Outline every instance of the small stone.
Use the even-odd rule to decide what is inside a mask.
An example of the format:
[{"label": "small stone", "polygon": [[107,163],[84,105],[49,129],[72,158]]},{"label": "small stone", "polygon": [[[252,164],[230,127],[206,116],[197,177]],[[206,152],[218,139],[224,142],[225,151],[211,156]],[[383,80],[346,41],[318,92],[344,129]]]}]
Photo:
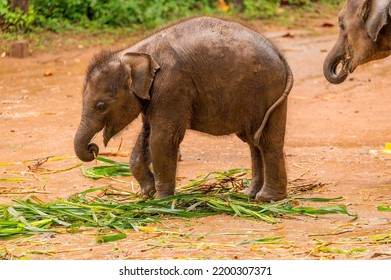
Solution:
[{"label": "small stone", "polygon": [[48,77],[53,75],[53,72],[49,70],[50,71],[45,71],[44,73],[44,77]]}]

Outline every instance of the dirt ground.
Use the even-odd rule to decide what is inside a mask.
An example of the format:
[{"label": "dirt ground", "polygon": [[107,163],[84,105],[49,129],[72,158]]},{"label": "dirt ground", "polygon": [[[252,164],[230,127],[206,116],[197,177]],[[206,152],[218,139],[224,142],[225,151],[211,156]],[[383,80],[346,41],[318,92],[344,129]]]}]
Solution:
[{"label": "dirt ground", "polygon": [[[320,217],[297,216],[273,225],[224,215],[186,221],[170,218],[159,224],[150,224],[158,230],[150,232],[128,232],[125,240],[103,244],[97,244],[94,230],[76,234],[45,234],[24,238],[0,240],[0,255],[7,258],[52,259],[305,259],[390,259],[391,212],[379,212],[377,205],[391,205],[391,155],[380,152],[391,138],[391,59],[373,62],[356,70],[343,85],[330,85],[322,75],[323,60],[337,38],[337,27],[322,27],[318,24],[302,30],[284,29],[268,31],[266,27],[253,25],[277,44],[284,52],[295,76],[295,83],[289,98],[288,121],[285,148],[289,181],[300,177],[324,183],[323,187],[304,194],[309,197],[343,197],[342,203],[352,212],[359,214],[357,219],[343,215],[328,215]],[[0,178],[23,177],[25,182],[0,181],[0,203],[11,203],[11,196],[22,198],[31,193],[46,201],[63,198],[94,186],[109,184],[123,188],[132,188],[118,182],[94,181],[83,177],[79,167],[61,173],[33,176],[25,172],[29,169],[24,161],[51,156],[72,158],[46,163],[44,167],[55,170],[71,167],[80,162],[73,153],[73,138],[79,122],[81,107],[81,92],[85,70],[92,56],[100,47],[85,48],[80,47],[73,50],[33,53],[31,57],[22,59],[0,58],[0,162],[21,162],[15,165],[0,166]],[[248,146],[233,136],[213,137],[189,130],[181,146],[183,160],[179,163],[178,175],[182,180],[180,184],[200,174],[240,167],[251,167]],[[99,134],[96,141],[104,151],[116,151],[120,145],[123,152],[131,151],[140,127],[140,121],[136,120],[127,130],[110,142],[105,150]],[[282,242],[275,244],[235,244],[242,241],[277,236],[283,237]],[[127,161],[126,157],[114,157],[120,161]],[[94,162],[83,166],[94,166]]]}]

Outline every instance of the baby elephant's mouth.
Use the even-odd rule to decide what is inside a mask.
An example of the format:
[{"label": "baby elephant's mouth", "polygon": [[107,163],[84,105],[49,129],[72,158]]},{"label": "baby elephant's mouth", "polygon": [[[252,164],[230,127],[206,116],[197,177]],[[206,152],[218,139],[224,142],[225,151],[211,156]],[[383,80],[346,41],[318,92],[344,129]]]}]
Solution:
[{"label": "baby elephant's mouth", "polygon": [[109,124],[106,124],[103,131],[103,138],[104,146],[107,147],[107,145],[110,140],[114,135],[114,131],[113,127],[108,125]]},{"label": "baby elephant's mouth", "polygon": [[116,121],[112,122],[106,122],[104,127],[103,130],[103,139],[104,145],[106,148],[110,140],[122,131],[130,123],[128,123],[124,121],[120,122],[114,122]]}]

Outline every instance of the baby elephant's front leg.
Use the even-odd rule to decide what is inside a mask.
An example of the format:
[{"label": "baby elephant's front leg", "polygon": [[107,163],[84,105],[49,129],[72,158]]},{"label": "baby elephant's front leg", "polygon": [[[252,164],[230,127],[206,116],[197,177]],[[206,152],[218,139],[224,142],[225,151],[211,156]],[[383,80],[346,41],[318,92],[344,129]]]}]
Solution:
[{"label": "baby elephant's front leg", "polygon": [[155,182],[154,177],[151,171],[149,166],[151,162],[151,158],[149,148],[150,127],[148,123],[144,121],[142,129],[139,136],[137,140],[130,159],[130,170],[137,181],[140,185],[141,189],[141,195],[148,197],[152,197],[156,191],[155,186]]},{"label": "baby elephant's front leg", "polygon": [[153,135],[151,139],[151,143],[150,147],[151,149],[152,163],[154,171],[155,179],[156,194],[155,197],[158,198],[163,198],[175,194],[176,175],[177,161],[178,157],[179,143],[165,136],[165,134],[161,134],[159,135]]}]

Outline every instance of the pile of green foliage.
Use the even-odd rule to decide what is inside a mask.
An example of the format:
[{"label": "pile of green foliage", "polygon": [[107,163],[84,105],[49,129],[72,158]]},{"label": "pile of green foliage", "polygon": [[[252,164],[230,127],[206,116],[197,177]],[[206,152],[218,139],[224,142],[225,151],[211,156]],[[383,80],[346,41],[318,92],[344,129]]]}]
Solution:
[{"label": "pile of green foliage", "polygon": [[[264,18],[271,17],[277,13],[282,6],[289,7],[310,7],[317,3],[340,4],[344,0],[227,0],[223,1],[211,0],[190,0],[186,1],[168,0],[47,0],[29,0],[30,5],[28,13],[24,13],[20,10],[10,11],[9,6],[9,0],[0,0],[0,25],[2,29],[11,32],[26,32],[34,29],[41,28],[58,32],[65,29],[90,28],[137,27],[141,26],[149,28],[155,27],[175,19],[193,15],[227,13],[239,13],[247,18]],[[229,10],[221,7],[221,1],[228,6]]]},{"label": "pile of green foliage", "polygon": [[[146,225],[159,222],[170,217],[176,217],[184,219],[191,219],[222,214],[274,224],[279,222],[282,218],[297,215],[303,215],[315,218],[320,215],[343,214],[357,218],[356,214],[350,213],[345,205],[339,203],[343,197],[331,198],[303,198],[292,196],[282,201],[262,204],[250,200],[242,191],[250,185],[250,180],[246,178],[248,170],[239,168],[229,170],[225,172],[213,172],[205,176],[193,179],[189,183],[178,188],[177,194],[161,199],[145,199],[133,192],[113,188],[108,186],[92,188],[65,199],[60,199],[50,202],[44,202],[36,196],[30,196],[21,200],[13,197],[13,205],[0,204],[0,239],[14,236],[47,232],[64,232],[64,228],[69,232],[76,232],[84,228],[116,229],[119,233],[101,238],[101,243],[125,238],[124,230],[132,229],[137,230]],[[84,176],[97,180],[103,178],[114,178],[133,175],[129,172],[129,164],[115,161],[97,156],[96,160],[109,164],[83,169]],[[304,205],[308,203],[314,204],[325,203],[329,204],[315,207]]]}]

